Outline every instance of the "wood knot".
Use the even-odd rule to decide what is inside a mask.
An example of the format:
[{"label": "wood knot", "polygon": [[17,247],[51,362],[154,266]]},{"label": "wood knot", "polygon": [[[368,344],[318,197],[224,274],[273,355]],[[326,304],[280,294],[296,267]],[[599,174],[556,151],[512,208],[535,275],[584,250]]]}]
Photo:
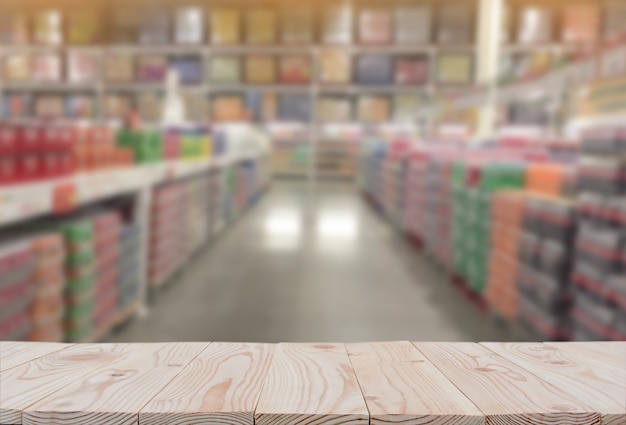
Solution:
[{"label": "wood knot", "polygon": [[494,369],[485,367],[481,367],[479,368],[475,368],[476,371],[483,372],[493,372],[496,370]]},{"label": "wood knot", "polygon": [[116,372],[109,375],[112,377],[121,377],[125,375],[123,372]]},{"label": "wood knot", "polygon": [[175,363],[173,364],[167,364],[168,367],[182,367],[182,364]]}]

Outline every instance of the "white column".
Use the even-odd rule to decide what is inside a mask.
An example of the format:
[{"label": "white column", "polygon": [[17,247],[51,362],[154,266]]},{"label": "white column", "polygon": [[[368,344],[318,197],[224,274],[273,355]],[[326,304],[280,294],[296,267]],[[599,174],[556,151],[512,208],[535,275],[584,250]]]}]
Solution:
[{"label": "white column", "polygon": [[505,0],[480,0],[478,13],[477,28],[476,83],[487,88],[487,98],[484,104],[480,107],[476,139],[485,139],[493,136],[495,130],[497,85],[501,45],[501,35],[502,21],[504,17]]}]

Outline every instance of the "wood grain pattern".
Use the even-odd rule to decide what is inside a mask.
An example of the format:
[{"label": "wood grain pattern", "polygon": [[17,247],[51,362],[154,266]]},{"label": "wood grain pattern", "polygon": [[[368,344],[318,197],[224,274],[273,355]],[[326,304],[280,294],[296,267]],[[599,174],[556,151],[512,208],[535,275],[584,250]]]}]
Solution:
[{"label": "wood grain pattern", "polygon": [[565,351],[555,347],[545,344],[485,343],[484,345],[492,351],[522,367],[568,394],[580,400],[584,400],[586,404],[601,414],[603,424],[626,424],[626,370],[622,369],[621,373],[609,365],[603,367],[601,363],[585,356],[576,356],[576,350]]},{"label": "wood grain pattern", "polygon": [[58,351],[66,348],[70,346],[69,344],[55,343],[47,343],[12,341],[0,341],[0,371],[6,370]]},{"label": "wood grain pattern", "polygon": [[23,415],[23,424],[28,425],[97,424],[116,425],[137,424],[139,411],[194,359],[207,347],[207,343],[158,343],[156,344],[137,344],[109,367],[99,369],[76,380],[55,393],[24,410]]},{"label": "wood grain pattern", "polygon": [[279,344],[276,351],[256,409],[255,420],[257,425],[312,425],[325,424],[336,425],[343,424],[368,425],[369,415],[355,375],[343,344]]},{"label": "wood grain pattern", "polygon": [[154,398],[140,411],[139,420],[142,425],[222,424],[243,425],[252,425],[254,421],[254,412],[266,376],[270,365],[275,346],[271,344],[213,343],[204,351]]},{"label": "wood grain pattern", "polygon": [[389,343],[374,343],[348,344],[346,347],[369,411],[371,425],[378,425],[398,423],[410,425],[420,425],[485,424],[485,418],[478,408],[470,401],[429,361],[410,342],[393,342]]},{"label": "wood grain pattern", "polygon": [[132,349],[133,345],[125,344],[87,344],[83,345],[75,345],[10,369],[0,372],[0,424],[22,424],[22,411],[45,397],[50,395],[92,371],[111,364],[126,352]]},{"label": "wood grain pattern", "polygon": [[623,371],[626,366],[626,342],[569,342],[565,343],[559,342],[551,342],[546,344],[556,348],[570,352],[575,351],[577,355],[582,355],[588,358],[606,365],[611,365],[616,368]]},{"label": "wood grain pattern", "polygon": [[531,423],[554,424],[600,424],[600,415],[589,406],[551,385],[543,381],[533,374],[494,353],[485,347],[475,343],[415,343],[414,345],[449,378],[486,416],[488,424],[526,424]]}]

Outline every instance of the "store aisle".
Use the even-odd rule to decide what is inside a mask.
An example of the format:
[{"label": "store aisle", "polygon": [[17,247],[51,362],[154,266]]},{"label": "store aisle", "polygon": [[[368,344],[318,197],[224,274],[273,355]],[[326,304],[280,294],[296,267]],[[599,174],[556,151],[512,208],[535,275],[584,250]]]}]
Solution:
[{"label": "store aisle", "polygon": [[110,341],[259,341],[268,342],[291,341],[442,340],[509,340],[513,337],[476,311],[433,266],[361,200],[354,186],[321,183],[315,186],[299,183],[276,183],[259,204],[227,230],[211,247],[200,253],[179,278],[157,294],[147,317],[137,319],[110,337]]}]

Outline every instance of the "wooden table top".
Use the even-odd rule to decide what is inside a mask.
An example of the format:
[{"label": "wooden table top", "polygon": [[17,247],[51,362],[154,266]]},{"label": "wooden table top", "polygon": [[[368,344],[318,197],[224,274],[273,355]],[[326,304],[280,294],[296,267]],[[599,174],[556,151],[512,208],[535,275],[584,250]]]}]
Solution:
[{"label": "wooden table top", "polygon": [[20,342],[0,342],[0,424],[152,424],[291,425],[452,424],[626,424],[626,342],[534,343],[428,343],[392,342],[346,344],[328,343],[304,344],[206,343],[60,344]]}]

